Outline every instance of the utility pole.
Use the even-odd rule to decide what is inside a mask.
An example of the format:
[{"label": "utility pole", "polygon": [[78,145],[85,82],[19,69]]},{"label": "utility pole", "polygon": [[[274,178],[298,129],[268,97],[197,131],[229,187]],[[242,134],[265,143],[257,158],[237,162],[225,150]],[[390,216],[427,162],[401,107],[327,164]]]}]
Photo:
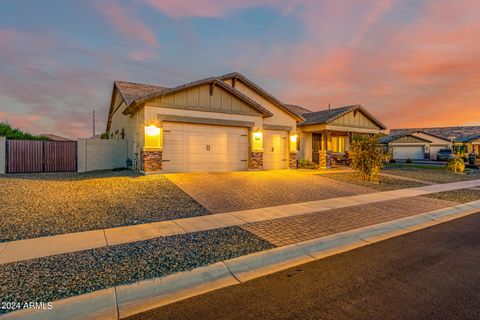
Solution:
[{"label": "utility pole", "polygon": [[93,136],[94,138],[96,133],[95,130],[95,109],[93,109]]}]

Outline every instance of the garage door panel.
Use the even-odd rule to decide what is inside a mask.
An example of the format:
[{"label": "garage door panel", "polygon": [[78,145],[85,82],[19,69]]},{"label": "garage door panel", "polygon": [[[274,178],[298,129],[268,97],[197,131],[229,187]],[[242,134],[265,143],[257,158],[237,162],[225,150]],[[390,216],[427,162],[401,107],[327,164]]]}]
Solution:
[{"label": "garage door panel", "polygon": [[[201,125],[183,124],[170,124],[164,123],[163,127],[165,131],[164,138],[164,164],[163,168],[165,172],[214,171],[243,170],[248,169],[248,162],[243,160],[248,160],[248,129],[244,128]],[[207,145],[211,147],[207,151]]]},{"label": "garage door panel", "polygon": [[393,158],[396,159],[400,159],[423,160],[424,158],[424,147],[422,146],[394,146],[392,152],[393,150]]}]

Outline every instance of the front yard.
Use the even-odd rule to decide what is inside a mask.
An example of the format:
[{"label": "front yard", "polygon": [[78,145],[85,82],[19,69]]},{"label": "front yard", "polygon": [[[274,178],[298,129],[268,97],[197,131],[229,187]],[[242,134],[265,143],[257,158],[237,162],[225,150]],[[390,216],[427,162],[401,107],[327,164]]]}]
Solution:
[{"label": "front yard", "polygon": [[104,172],[88,174],[45,174],[11,175],[0,177],[0,184],[2,188],[0,195],[0,242],[60,234],[146,223],[208,214],[208,211],[169,180],[162,176],[139,176],[126,171],[120,172]]},{"label": "front yard", "polygon": [[445,170],[441,167],[435,169],[431,168],[422,168],[414,166],[404,165],[400,166],[396,165],[392,166],[389,165],[384,168],[383,171],[389,174],[410,178],[422,180],[433,183],[446,183],[462,181],[480,179],[480,174],[478,171],[471,173],[456,174],[450,171]]}]

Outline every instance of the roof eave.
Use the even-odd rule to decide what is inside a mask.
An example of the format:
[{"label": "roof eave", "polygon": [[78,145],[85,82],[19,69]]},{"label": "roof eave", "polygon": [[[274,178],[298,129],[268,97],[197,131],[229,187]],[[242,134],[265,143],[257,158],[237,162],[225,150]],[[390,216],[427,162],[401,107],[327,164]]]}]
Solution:
[{"label": "roof eave", "polygon": [[202,85],[209,84],[213,83],[219,86],[228,91],[242,100],[261,113],[265,117],[272,117],[273,113],[263,107],[239,91],[235,89],[214,77],[210,77],[202,80],[179,86],[158,93],[154,93],[140,99],[135,100],[122,112],[126,115],[132,113],[136,108],[136,106],[143,104],[153,99],[164,95],[173,93],[189,88]]},{"label": "roof eave", "polygon": [[237,72],[232,72],[234,73],[229,73],[216,78],[223,80],[237,78],[241,80],[270,101],[274,103],[284,111],[293,117],[298,121],[303,121],[305,120],[302,116],[298,115],[290,110],[280,101],[270,94],[265,90],[243,75]]}]

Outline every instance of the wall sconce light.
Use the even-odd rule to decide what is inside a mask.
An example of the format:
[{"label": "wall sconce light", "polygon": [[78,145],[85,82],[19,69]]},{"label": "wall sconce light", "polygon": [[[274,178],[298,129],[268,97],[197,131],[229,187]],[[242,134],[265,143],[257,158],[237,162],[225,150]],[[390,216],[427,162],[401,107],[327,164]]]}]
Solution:
[{"label": "wall sconce light", "polygon": [[262,129],[257,129],[253,132],[252,137],[252,151],[257,152],[263,152],[263,132],[260,130]]},{"label": "wall sconce light", "polygon": [[145,127],[145,140],[144,147],[146,148],[150,148],[161,149],[162,147],[162,141],[161,128],[157,126],[154,124],[146,126]]},{"label": "wall sconce light", "polygon": [[290,152],[297,152],[297,148],[298,136],[297,134],[294,134],[290,136]]}]

